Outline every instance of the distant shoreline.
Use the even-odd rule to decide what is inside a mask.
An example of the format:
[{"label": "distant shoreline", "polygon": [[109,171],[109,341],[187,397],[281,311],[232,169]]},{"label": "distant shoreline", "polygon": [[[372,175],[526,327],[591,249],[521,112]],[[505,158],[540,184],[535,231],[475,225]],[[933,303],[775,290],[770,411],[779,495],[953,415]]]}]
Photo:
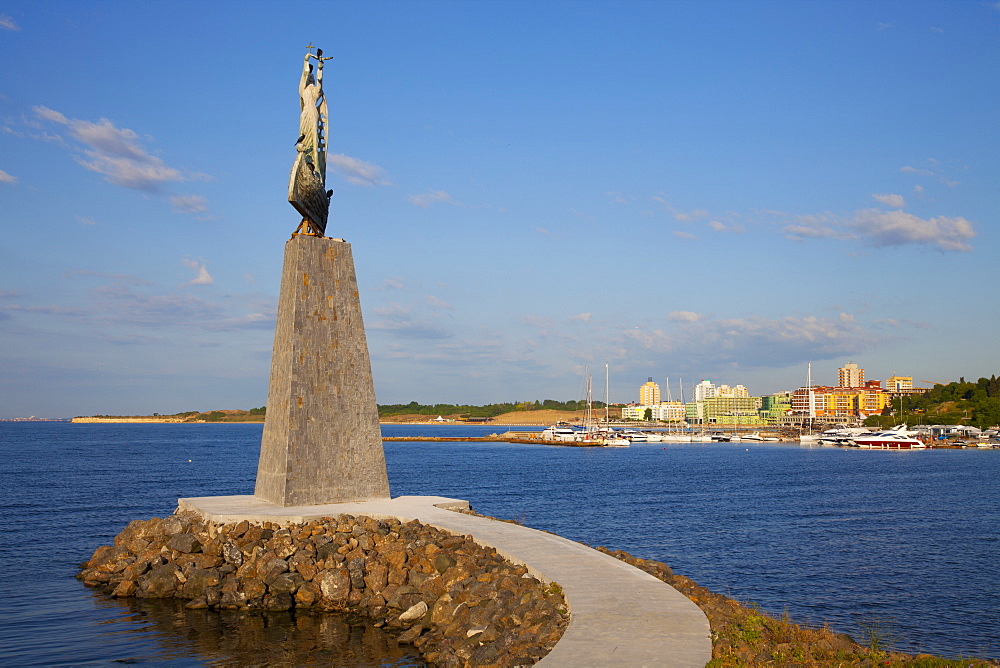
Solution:
[{"label": "distant shoreline", "polygon": [[75,417],[69,422],[74,423],[88,423],[121,424],[133,423],[144,424],[263,424],[264,420],[232,420],[228,421],[224,420],[211,421],[205,420],[190,420],[181,418],[163,417]]},{"label": "distant shoreline", "polygon": [[[265,420],[212,421],[177,418],[169,417],[74,417],[69,421],[73,423],[96,424],[263,424]],[[497,424],[490,422],[483,423],[467,422],[438,422],[434,421],[420,422],[405,422],[379,421],[380,426],[408,425],[423,426],[486,426],[509,427],[540,427],[545,425],[535,424],[515,424],[511,423]]]}]

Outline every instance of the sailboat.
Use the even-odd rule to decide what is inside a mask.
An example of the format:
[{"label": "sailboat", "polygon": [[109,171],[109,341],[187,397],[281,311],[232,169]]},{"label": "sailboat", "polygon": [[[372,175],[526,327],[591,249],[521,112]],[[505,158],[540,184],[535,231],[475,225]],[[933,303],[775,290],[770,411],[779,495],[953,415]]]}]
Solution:
[{"label": "sailboat", "polygon": [[630,441],[611,429],[609,418],[609,406],[610,402],[609,385],[609,364],[606,362],[606,378],[604,402],[605,404],[605,426],[602,432],[602,436],[605,446],[612,447],[629,447]]},{"label": "sailboat", "polygon": [[808,415],[808,433],[804,434],[800,433],[799,440],[800,443],[818,443],[820,440],[820,436],[812,431],[815,414],[815,399],[811,376],[811,362],[809,362],[807,368]]},{"label": "sailboat", "polygon": [[[673,423],[671,422],[666,432],[661,433],[661,442],[690,442],[692,437],[688,434],[680,431],[675,431]],[[669,383],[669,376],[666,380],[667,402],[673,401]],[[683,388],[681,379],[681,398],[683,406]]]}]

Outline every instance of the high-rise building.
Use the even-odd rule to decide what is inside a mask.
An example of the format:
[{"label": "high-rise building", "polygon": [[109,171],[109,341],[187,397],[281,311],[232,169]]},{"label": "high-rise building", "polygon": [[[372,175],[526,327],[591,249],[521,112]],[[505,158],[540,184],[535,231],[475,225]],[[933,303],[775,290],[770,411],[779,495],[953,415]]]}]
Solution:
[{"label": "high-rise building", "polygon": [[851,362],[838,369],[838,387],[844,387],[859,388],[865,385],[864,369],[859,367],[856,363]]},{"label": "high-rise building", "polygon": [[694,387],[694,401],[697,402],[705,400],[716,396],[717,392],[716,386],[708,380],[703,380]]},{"label": "high-rise building", "polygon": [[639,405],[650,406],[657,405],[661,402],[660,387],[649,377],[647,382],[640,387],[639,392]]}]

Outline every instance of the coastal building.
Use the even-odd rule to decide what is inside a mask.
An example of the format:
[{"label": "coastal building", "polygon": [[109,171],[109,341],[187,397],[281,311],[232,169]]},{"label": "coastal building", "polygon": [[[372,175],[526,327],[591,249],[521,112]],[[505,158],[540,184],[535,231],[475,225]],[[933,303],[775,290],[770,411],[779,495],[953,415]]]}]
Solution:
[{"label": "coastal building", "polygon": [[684,404],[678,401],[667,401],[659,404],[653,407],[653,419],[666,422],[679,422],[685,419],[686,413]]},{"label": "coastal building", "polygon": [[646,410],[654,408],[652,406],[641,404],[629,404],[621,407],[621,419],[626,420],[644,420]]},{"label": "coastal building", "polygon": [[694,387],[693,394],[693,402],[699,402],[712,397],[716,396],[716,386],[708,380],[702,380]]},{"label": "coastal building", "polygon": [[856,363],[851,362],[838,369],[838,385],[841,387],[848,387],[852,388],[861,387],[865,385],[864,369],[859,367]]},{"label": "coastal building", "polygon": [[[871,380],[858,387],[840,386],[836,387],[816,386],[811,387],[813,415],[817,418],[829,420],[836,417],[840,420],[861,418],[881,412],[888,403],[889,395],[883,389],[879,381]],[[810,388],[803,387],[796,390],[792,396],[792,411],[796,414],[805,416],[810,414]]]},{"label": "coastal building", "polygon": [[652,420],[657,421],[670,422],[683,421],[685,417],[684,405],[680,402],[660,402],[656,404],[631,404],[620,407],[621,415],[621,419],[632,420],[644,420],[646,415],[646,411],[650,410]]},{"label": "coastal building", "polygon": [[885,381],[884,388],[887,392],[893,393],[911,391],[913,390],[913,377],[902,377],[893,375]]},{"label": "coastal building", "polygon": [[764,421],[768,424],[778,424],[786,415],[792,411],[792,399],[793,393],[789,390],[776,393],[761,397],[761,405],[759,413]]},{"label": "coastal building", "polygon": [[709,424],[742,425],[762,425],[766,423],[759,412],[762,402],[761,397],[745,396],[741,397],[731,396],[714,396],[700,401],[690,402],[685,405],[687,420],[692,423]]},{"label": "coastal building", "polygon": [[758,425],[763,423],[759,412],[762,402],[760,397],[740,396],[723,396],[717,395],[702,402],[703,406],[702,410],[705,421],[711,423],[745,425]]},{"label": "coastal building", "polygon": [[659,386],[649,377],[647,382],[640,387],[639,392],[639,404],[649,407],[649,406],[658,405],[661,401],[661,395]]},{"label": "coastal building", "polygon": [[885,381],[884,386],[887,393],[893,397],[899,397],[908,395],[921,394],[928,392],[930,388],[917,388],[913,386],[913,377],[896,376],[894,375]]},{"label": "coastal building", "polygon": [[750,397],[749,393],[746,387],[742,385],[738,385],[733,387],[724,384],[719,386],[715,390],[715,396],[720,397]]}]

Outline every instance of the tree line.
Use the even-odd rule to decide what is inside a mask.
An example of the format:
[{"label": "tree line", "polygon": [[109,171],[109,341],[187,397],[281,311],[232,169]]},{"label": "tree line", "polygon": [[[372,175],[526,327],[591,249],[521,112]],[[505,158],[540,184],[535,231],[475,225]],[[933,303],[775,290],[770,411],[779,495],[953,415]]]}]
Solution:
[{"label": "tree line", "polygon": [[968,382],[962,377],[958,381],[944,385],[938,384],[926,393],[908,395],[893,400],[880,416],[870,416],[866,422],[872,426],[884,426],[890,423],[897,424],[904,422],[909,426],[924,424],[963,424],[983,428],[1000,425],[1000,378],[992,375],[988,378],[982,377],[974,382]]},{"label": "tree line", "polygon": [[[504,413],[520,411],[547,410],[572,411],[584,410],[587,404],[585,400],[558,401],[547,399],[543,401],[512,402],[489,404],[481,406],[469,405],[440,404],[426,405],[413,401],[407,404],[378,404],[379,417],[387,417],[397,415],[425,415],[432,416],[445,415],[465,417],[495,417]],[[594,401],[593,408],[604,408],[604,403]]]}]

